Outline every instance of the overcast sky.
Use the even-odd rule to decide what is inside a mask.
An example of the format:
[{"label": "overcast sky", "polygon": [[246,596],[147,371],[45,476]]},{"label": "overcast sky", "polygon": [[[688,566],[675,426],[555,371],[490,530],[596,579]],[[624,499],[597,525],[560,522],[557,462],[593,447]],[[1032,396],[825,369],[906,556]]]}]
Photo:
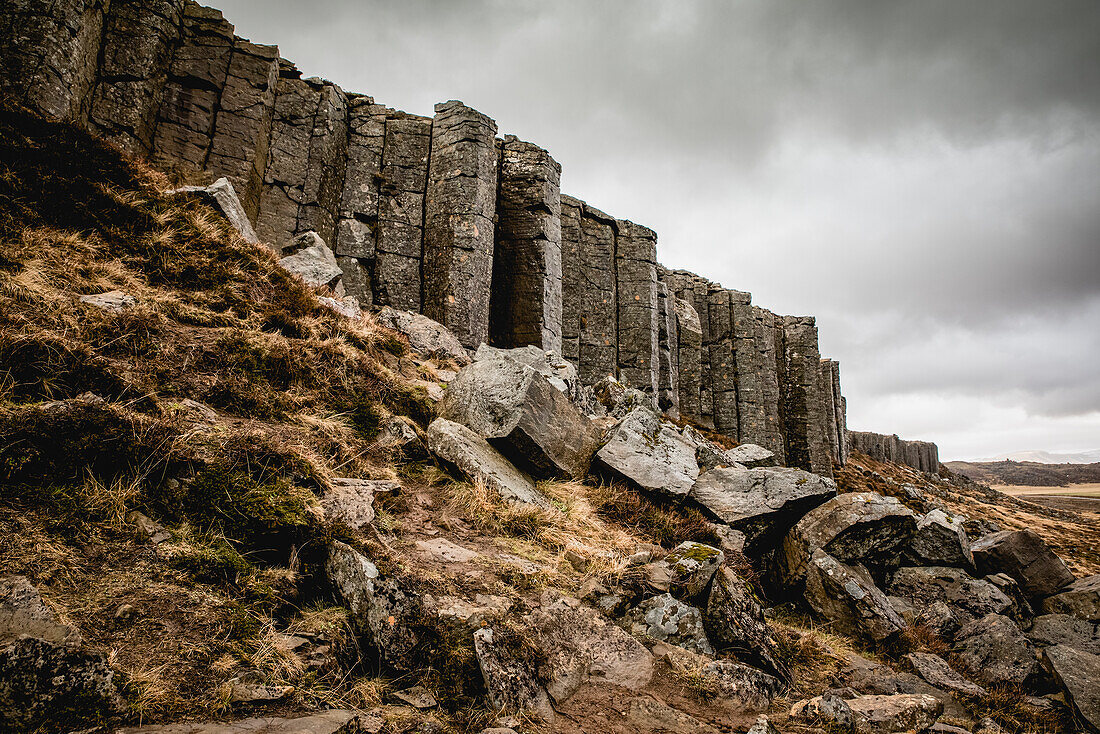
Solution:
[{"label": "overcast sky", "polygon": [[275,44],[304,71],[408,112],[431,115],[434,102],[457,98],[496,119],[501,130],[542,145],[563,165],[562,190],[607,211],[656,229],[660,261],[753,293],[754,302],[779,313],[817,315],[823,354],[840,360],[851,427],[937,441],[944,460],[981,457],[1023,449],[1074,450],[1100,448],[1100,3],[1096,0],[908,0],[559,1],[487,0],[296,1],[212,0],[245,38]]}]

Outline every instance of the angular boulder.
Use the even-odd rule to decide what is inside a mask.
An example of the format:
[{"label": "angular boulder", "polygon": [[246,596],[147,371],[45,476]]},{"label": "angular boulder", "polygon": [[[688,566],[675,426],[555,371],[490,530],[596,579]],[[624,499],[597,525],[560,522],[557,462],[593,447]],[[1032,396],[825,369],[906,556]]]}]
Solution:
[{"label": "angular boulder", "polygon": [[836,486],[833,481],[799,469],[783,468],[744,469],[739,467],[724,467],[702,473],[690,490],[689,498],[719,520],[746,535],[746,553],[756,554],[780,539],[805,513],[836,495]]},{"label": "angular boulder", "polygon": [[466,425],[491,443],[506,456],[538,478],[584,477],[587,473],[600,436],[590,420],[580,412],[566,396],[552,386],[544,376],[532,368],[508,358],[494,358],[474,362],[463,368],[449,385],[445,397],[439,406],[439,416]]},{"label": "angular boulder", "polygon": [[97,294],[83,295],[79,296],[79,300],[83,303],[106,311],[118,313],[129,309],[137,304],[137,299],[130,295],[120,290],[114,290]]},{"label": "angular boulder", "polygon": [[954,651],[958,659],[981,681],[987,685],[1025,685],[1036,680],[1041,672],[1036,657],[1034,647],[1015,623],[1007,617],[996,614],[991,614],[964,625],[957,635]]},{"label": "angular boulder", "polygon": [[950,692],[968,696],[980,696],[986,694],[986,690],[980,686],[964,678],[952,668],[947,662],[936,654],[916,652],[905,655],[905,659],[920,676],[931,685]]},{"label": "angular boulder", "polygon": [[536,487],[535,483],[526,475],[519,470],[483,438],[464,425],[438,417],[428,427],[428,447],[430,452],[445,463],[456,468],[461,474],[473,481],[483,481],[488,488],[496,493],[507,503],[520,505],[532,505],[548,509],[551,503]]},{"label": "angular boulder", "polygon": [[798,701],[792,706],[789,716],[791,720],[801,724],[815,726],[823,726],[843,732],[851,732],[854,725],[854,718],[851,709],[846,701],[833,693],[826,693],[822,695]]},{"label": "angular boulder", "polygon": [[81,636],[77,630],[58,621],[55,613],[40,596],[35,586],[23,576],[2,576],[0,580],[0,647],[6,646],[24,636],[64,645],[81,643]]},{"label": "angular boulder", "polygon": [[1065,645],[1081,651],[1100,656],[1100,624],[1064,614],[1050,614],[1036,617],[1026,635],[1036,646],[1045,647],[1056,645]]},{"label": "angular boulder", "polygon": [[874,695],[860,696],[846,701],[852,714],[854,734],[892,734],[909,731],[920,732],[928,730],[937,720],[943,711],[944,705],[940,700],[930,695],[918,694],[899,694],[895,695]]},{"label": "angular boulder", "polygon": [[983,579],[975,579],[961,569],[945,567],[906,567],[897,570],[893,575],[889,589],[891,595],[904,599],[916,610],[928,610],[935,602],[942,602],[947,605],[960,624],[965,624],[990,614],[1010,614],[1013,608],[1013,601],[993,584]]},{"label": "angular boulder", "polygon": [[640,639],[650,639],[663,642],[705,655],[714,655],[714,649],[706,638],[700,610],[680,601],[667,593],[647,599],[626,613],[621,624],[629,633]]},{"label": "angular boulder", "polygon": [[1079,718],[1095,731],[1100,731],[1100,656],[1077,650],[1064,645],[1055,645],[1044,650],[1042,654],[1042,665],[1048,670],[1065,693],[1067,702],[1071,705]]},{"label": "angular boulder", "polygon": [[773,452],[756,444],[744,443],[724,451],[726,458],[736,463],[749,468],[771,467],[779,465],[777,457]]},{"label": "angular boulder", "polygon": [[580,380],[577,369],[573,364],[552,352],[548,352],[534,345],[509,349],[503,349],[483,344],[478,347],[472,360],[477,361],[505,358],[513,360],[532,368],[544,376],[550,384],[568,397],[575,404],[582,408],[586,408],[587,394]]},{"label": "angular boulder", "polygon": [[332,479],[330,488],[324,492],[320,500],[320,507],[326,522],[341,523],[355,530],[365,530],[375,517],[373,502],[376,491],[386,494],[399,491],[400,486],[397,482],[386,480],[369,480],[341,477]]},{"label": "angular boulder", "polygon": [[466,350],[455,336],[444,326],[424,315],[410,311],[396,309],[385,305],[376,316],[377,322],[382,326],[398,332],[407,338],[412,349],[420,354],[441,359],[454,359],[461,367],[470,363],[470,357]]},{"label": "angular boulder", "polygon": [[884,595],[867,575],[838,561],[827,553],[819,549],[814,551],[806,570],[804,598],[814,615],[837,630],[876,646],[892,643],[907,626]]},{"label": "angular boulder", "polygon": [[918,521],[915,533],[907,543],[904,553],[904,565],[919,566],[952,566],[967,569],[973,568],[973,557],[970,551],[970,543],[963,525],[961,518],[949,518],[942,510],[936,509],[929,512]]},{"label": "angular boulder", "polygon": [[875,493],[847,493],[836,496],[807,513],[784,537],[777,564],[783,584],[797,588],[804,580],[813,550],[820,549],[842,563],[863,563],[876,566],[883,566],[896,559],[898,549],[911,538],[916,529],[916,520],[913,512],[900,503],[896,498],[882,496]]},{"label": "angular boulder", "polygon": [[672,595],[681,600],[691,601],[701,596],[707,589],[717,570],[725,564],[725,554],[717,548],[693,541],[685,541],[672,550],[664,560],[669,566],[672,576],[670,587]]},{"label": "angular boulder", "polygon": [[653,411],[645,407],[639,407],[629,412],[613,430],[608,440],[596,453],[596,463],[601,470],[615,477],[625,478],[645,490],[664,494],[679,498],[686,496],[699,476],[694,447],[669,425],[664,423]]},{"label": "angular boulder", "polygon": [[522,653],[522,641],[496,632],[490,627],[484,627],[474,632],[474,648],[490,701],[495,709],[522,712],[531,711],[551,723],[554,719],[554,712],[548,693],[538,680],[536,672]]},{"label": "angular boulder", "polygon": [[167,196],[176,196],[192,198],[210,206],[219,212],[239,233],[243,239],[250,243],[256,244],[260,242],[231,182],[223,176],[208,186],[185,186],[167,192]]},{"label": "angular boulder", "polygon": [[1058,593],[1043,600],[1042,607],[1047,614],[1068,614],[1080,619],[1100,624],[1100,575],[1093,575],[1076,581],[1065,587]]},{"label": "angular boulder", "polygon": [[762,668],[786,681],[788,674],[786,667],[778,658],[777,644],[772,630],[766,621],[763,610],[748,584],[727,567],[721,567],[714,577],[704,616],[704,626],[708,639],[716,649],[733,653],[737,658]]},{"label": "angular boulder", "polygon": [[1076,580],[1065,564],[1047,545],[1039,535],[1030,530],[1002,531],[984,536],[973,543],[970,548],[980,574],[1003,572],[1015,579],[1029,599],[1035,601],[1053,595]]},{"label": "angular boulder", "polygon": [[715,698],[728,708],[744,711],[767,711],[775,697],[783,687],[777,678],[755,668],[727,659],[710,661],[702,667],[701,674],[713,687]]},{"label": "angular boulder", "polygon": [[284,256],[278,262],[285,269],[298,277],[309,287],[314,289],[327,288],[340,297],[344,295],[340,283],[343,272],[336,260],[335,255],[318,234],[312,230],[295,236],[283,249]]}]

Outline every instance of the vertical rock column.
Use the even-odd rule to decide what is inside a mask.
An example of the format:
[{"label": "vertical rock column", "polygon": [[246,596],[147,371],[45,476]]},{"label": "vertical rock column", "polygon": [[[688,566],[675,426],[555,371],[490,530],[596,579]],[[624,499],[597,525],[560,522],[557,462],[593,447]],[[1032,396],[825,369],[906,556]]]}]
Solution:
[{"label": "vertical rock column", "polygon": [[490,331],[493,343],[505,347],[535,345],[546,351],[563,354],[562,332],[562,237],[560,179],[561,167],[545,150],[507,135],[499,145],[500,161],[498,192],[496,205],[497,221],[492,283]]},{"label": "vertical rock column", "polygon": [[497,189],[497,156],[495,147],[496,123],[491,119],[455,100],[436,105],[432,131],[424,222],[423,313],[449,328],[466,348],[475,348],[488,340],[490,301],[494,247],[494,220]]},{"label": "vertical rock column", "polygon": [[582,242],[581,220],[584,203],[563,193],[560,197],[561,252],[562,268],[562,356],[580,369],[580,338],[583,315],[578,299],[582,281],[580,277]]},{"label": "vertical rock column", "polygon": [[709,377],[712,399],[714,429],[737,440],[741,434],[738,406],[738,379],[735,349],[734,315],[736,310],[749,307],[752,294],[715,287],[708,293],[708,308],[711,342],[709,346],[710,368]]},{"label": "vertical rock column", "polygon": [[335,243],[336,221],[343,189],[344,167],[347,145],[347,101],[343,91],[329,82],[317,78],[301,79],[296,68],[283,61],[280,68],[270,146],[256,229],[261,239],[279,248],[296,234],[310,230],[316,231],[327,244]]},{"label": "vertical rock column", "polygon": [[577,364],[580,377],[584,383],[592,384],[609,375],[618,375],[617,353],[618,337],[617,292],[615,274],[615,252],[616,222],[613,218],[577,199],[562,195],[562,228],[563,355]]},{"label": "vertical rock column", "polygon": [[620,377],[632,386],[652,396],[655,404],[658,391],[658,316],[656,262],[656,235],[651,229],[621,219],[617,225],[617,236],[615,242],[616,286],[618,303],[618,365]]},{"label": "vertical rock column", "polygon": [[678,337],[676,317],[676,297],[670,294],[667,284],[659,279],[657,284],[658,304],[658,408],[678,419],[680,413],[678,359]]},{"label": "vertical rock column", "polygon": [[698,315],[694,307],[685,298],[675,297],[674,305],[678,336],[677,365],[679,410],[683,417],[697,422],[701,421],[700,404],[700,363],[702,348],[702,334]]},{"label": "vertical rock column", "polygon": [[[679,301],[689,304],[694,312],[697,320],[696,325],[700,340],[700,354],[698,366],[698,388],[689,387],[688,403],[694,405],[697,393],[698,406],[693,413],[684,401],[683,389],[681,393],[681,411],[701,424],[713,427],[712,402],[709,378],[710,368],[709,348],[710,342],[708,295],[712,285],[709,281],[687,271],[675,270],[669,273],[667,278],[674,294]],[[681,360],[681,379],[683,379],[683,364],[693,364],[689,355],[687,361]],[[681,339],[685,338],[684,324],[680,323]],[[695,374],[689,371],[688,376],[689,380]],[[688,345],[692,344],[688,336]]]},{"label": "vertical rock column", "polygon": [[106,18],[98,77],[92,99],[89,116],[89,127],[129,153],[141,156],[147,155],[151,150],[156,117],[163,99],[170,61],[181,38],[184,0],[113,0]]},{"label": "vertical rock column", "polygon": [[738,440],[743,443],[754,443],[772,451],[781,463],[784,459],[785,451],[780,426],[780,401],[775,339],[775,315],[765,309],[734,301],[731,305],[733,313],[734,357],[737,373]]},{"label": "vertical rock column", "polygon": [[376,104],[370,96],[357,95],[348,97],[348,140],[343,193],[342,191],[334,250],[343,274],[342,282],[348,295],[356,297],[361,305],[366,306],[373,304],[372,274],[375,266],[376,248],[376,234],[379,218],[379,195],[385,134],[386,108]]},{"label": "vertical rock column", "polygon": [[86,122],[91,93],[95,80],[107,5],[106,0],[55,0],[49,3],[38,0],[5,0],[0,7],[0,90],[10,93],[17,100],[48,117],[73,121],[82,124]]},{"label": "vertical rock column", "polygon": [[424,211],[433,121],[427,118],[390,111],[385,119],[381,177],[379,187],[374,283],[374,303],[417,312],[422,309],[422,264],[424,233]]},{"label": "vertical rock column", "polygon": [[783,318],[786,345],[786,382],[784,388],[784,411],[786,424],[787,464],[827,477],[833,476],[820,393],[820,357],[818,348],[817,329],[813,317],[787,317]]},{"label": "vertical rock column", "polygon": [[840,362],[830,359],[831,373],[829,377],[834,409],[834,421],[836,426],[837,440],[837,460],[842,467],[847,461],[849,451],[848,440],[848,432],[846,426],[846,400],[842,394],[840,380]]},{"label": "vertical rock column", "polygon": [[836,405],[833,390],[833,364],[831,360],[822,358],[819,363],[819,393],[822,404],[822,409],[821,413],[831,461],[840,465],[840,437],[836,420]]}]

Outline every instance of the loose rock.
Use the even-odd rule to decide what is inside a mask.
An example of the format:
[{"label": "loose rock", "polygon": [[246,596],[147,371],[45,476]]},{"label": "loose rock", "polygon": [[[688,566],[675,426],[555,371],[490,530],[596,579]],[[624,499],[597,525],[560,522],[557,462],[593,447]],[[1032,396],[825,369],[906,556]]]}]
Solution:
[{"label": "loose rock", "polygon": [[908,626],[869,577],[853,568],[841,563],[820,549],[815,550],[807,567],[804,597],[811,610],[821,619],[828,622],[837,630],[875,645],[885,645],[890,643]]},{"label": "loose rock", "polygon": [[624,628],[636,637],[647,638],[664,642],[706,655],[714,655],[714,650],[706,637],[702,622],[702,615],[698,609],[679,601],[667,593],[646,600],[626,614],[622,622]]},{"label": "loose rock", "polygon": [[694,447],[648,408],[640,407],[631,411],[612,432],[610,438],[595,454],[600,468],[617,477],[625,478],[645,490],[680,497],[686,496],[699,476]]},{"label": "loose rock", "polygon": [[1003,572],[1015,579],[1028,597],[1034,601],[1052,595],[1076,580],[1062,560],[1049,548],[1039,535],[1030,530],[995,532],[977,540],[970,548],[980,574]]},{"label": "loose rock", "polygon": [[457,338],[441,324],[421,314],[384,306],[376,317],[379,324],[402,334],[407,338],[412,349],[418,353],[443,359],[453,359],[460,365],[470,364],[470,356]]},{"label": "loose rock", "polygon": [[308,231],[295,237],[283,250],[286,255],[278,261],[282,267],[300,278],[308,286],[315,289],[322,288],[330,290],[342,298],[343,294],[338,287],[343,273],[337,262],[334,254],[316,232]]},{"label": "loose rock", "polygon": [[970,551],[970,544],[961,519],[948,517],[943,511],[937,509],[931,511],[918,521],[916,531],[905,549],[906,565],[919,566],[952,566],[967,569],[973,568],[973,557]]},{"label": "loose rock", "polygon": [[707,589],[714,574],[725,564],[725,554],[719,549],[697,542],[685,541],[672,550],[664,560],[669,566],[672,574],[671,587],[672,595],[679,599],[690,601],[702,595]]},{"label": "loose rock", "polygon": [[939,656],[928,653],[912,653],[905,655],[906,659],[917,673],[930,684],[944,690],[969,696],[980,696],[986,694],[986,690],[980,686],[965,679],[955,671]]},{"label": "loose rock", "polygon": [[785,680],[788,674],[786,667],[778,659],[776,642],[773,633],[764,616],[763,610],[756,600],[746,582],[727,567],[721,567],[714,577],[704,617],[704,626],[709,640],[716,649],[734,653],[738,659],[757,665]]},{"label": "loose rock", "polygon": [[1033,645],[1011,619],[997,614],[990,614],[964,626],[958,634],[955,646],[955,652],[961,662],[974,673],[977,678],[987,685],[999,685],[1003,684],[1024,685],[1034,681],[1040,672]]},{"label": "loose rock", "polygon": [[1073,708],[1076,714],[1094,730],[1100,730],[1100,687],[1097,683],[1100,679],[1100,656],[1077,650],[1064,645],[1055,645],[1044,650],[1042,654],[1043,665],[1052,675],[1065,692],[1067,701]]},{"label": "loose rock", "polygon": [[1092,622],[1100,622],[1100,575],[1094,575],[1076,581],[1065,587],[1058,593],[1045,599],[1042,603],[1043,610],[1048,614],[1068,614]]},{"label": "loose rock", "polygon": [[943,711],[943,703],[933,696],[918,694],[899,694],[887,696],[862,696],[846,701],[853,716],[855,734],[893,734],[897,732],[926,730],[933,725]]}]

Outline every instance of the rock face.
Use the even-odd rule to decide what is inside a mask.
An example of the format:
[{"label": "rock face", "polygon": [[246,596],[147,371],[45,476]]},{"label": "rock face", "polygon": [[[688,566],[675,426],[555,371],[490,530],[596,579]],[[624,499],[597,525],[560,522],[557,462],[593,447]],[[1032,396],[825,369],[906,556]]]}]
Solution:
[{"label": "rock face", "polygon": [[778,679],[759,670],[727,659],[706,662],[701,672],[716,688],[716,699],[741,711],[766,711],[782,687]]},{"label": "rock face", "polygon": [[891,595],[905,599],[914,609],[925,610],[938,601],[946,604],[956,624],[966,624],[990,614],[1012,614],[1013,600],[993,584],[983,579],[975,579],[961,569],[946,567],[906,567],[897,570],[893,575],[889,590]]},{"label": "rock face", "polygon": [[331,487],[322,496],[320,502],[321,509],[325,516],[326,521],[342,523],[355,530],[362,530],[372,522],[375,516],[373,502],[376,489],[386,492],[392,492],[400,488],[396,482],[381,480],[364,480],[348,478],[334,478]]},{"label": "rock face", "polygon": [[1001,615],[991,614],[965,625],[958,634],[955,652],[961,662],[974,672],[977,678],[988,685],[1010,684],[1023,685],[1034,680],[1040,672],[1034,649],[1031,643],[1012,620]]},{"label": "rock face", "polygon": [[818,548],[813,553],[806,568],[804,598],[814,614],[845,634],[862,639],[873,645],[888,644],[900,634],[907,626],[872,580],[863,573],[838,561]]},{"label": "rock face", "polygon": [[887,565],[896,558],[897,550],[913,536],[917,526],[914,514],[897,499],[872,493],[847,493],[835,497],[807,513],[785,536],[780,555],[780,566],[785,584],[797,584],[803,581],[813,550],[820,549],[843,563],[855,562],[878,566]]},{"label": "rock face", "polygon": [[655,406],[658,388],[658,361],[659,357],[658,326],[658,300],[656,258],[656,233],[646,227],[622,220],[616,222],[615,261],[618,313],[618,371],[621,378],[631,386],[651,396]]},{"label": "rock face", "polygon": [[816,474],[832,478],[832,471],[824,402],[822,397],[819,367],[820,357],[815,320],[811,317],[788,317],[783,318],[786,378],[782,397],[786,422],[786,458],[788,465],[802,467]]},{"label": "rock face", "polygon": [[1065,645],[1081,651],[1100,656],[1100,625],[1073,616],[1062,614],[1050,614],[1036,617],[1026,635],[1037,646]]},{"label": "rock face", "polygon": [[943,703],[933,696],[920,694],[900,694],[862,696],[846,701],[852,714],[855,734],[891,734],[904,731],[925,731],[933,725],[943,711]]},{"label": "rock face", "polygon": [[775,542],[806,512],[836,495],[836,485],[830,480],[798,469],[782,468],[761,468],[748,470],[738,467],[713,469],[700,475],[690,491],[690,498],[723,522],[746,535],[746,550],[750,554]]},{"label": "rock face", "polygon": [[940,657],[934,654],[917,652],[905,656],[906,660],[920,676],[930,684],[938,688],[963,695],[976,696],[984,695],[986,692],[984,688],[963,678],[955,671]]},{"label": "rock face", "polygon": [[537,490],[534,481],[514,467],[507,459],[481,437],[465,426],[439,417],[431,423],[428,430],[428,445],[431,452],[443,461],[452,466],[472,481],[482,481],[505,501],[513,504],[530,505],[549,508],[549,501]]},{"label": "rock face", "polygon": [[1094,575],[1076,581],[1065,587],[1058,593],[1043,600],[1041,608],[1049,614],[1069,614],[1081,619],[1096,623],[1100,621],[1100,575]]},{"label": "rock face", "polygon": [[1049,548],[1039,535],[1029,530],[993,532],[971,544],[971,551],[980,574],[1003,572],[1015,579],[1025,594],[1032,600],[1037,600],[1054,594],[1076,580],[1063,561]]},{"label": "rock face", "polygon": [[616,477],[625,478],[645,490],[680,497],[687,496],[699,475],[695,447],[646,407],[639,407],[631,411],[612,432],[610,438],[595,454],[599,468]]},{"label": "rock face", "polygon": [[464,368],[449,385],[444,399],[439,407],[439,415],[467,426],[486,439],[514,462],[537,477],[583,477],[587,472],[598,441],[597,431],[564,394],[552,386],[542,374],[508,357],[477,361]]},{"label": "rock face", "polygon": [[1053,676],[1066,693],[1067,702],[1071,704],[1079,717],[1095,730],[1100,730],[1100,688],[1096,685],[1100,677],[1100,656],[1080,651],[1064,645],[1055,645],[1044,650],[1042,655],[1043,665]]},{"label": "rock face", "polygon": [[935,472],[939,471],[938,447],[933,443],[921,441],[908,441],[900,439],[897,435],[887,435],[869,432],[855,431],[847,431],[848,439],[850,449],[861,452],[878,461],[887,461],[907,465],[922,472]]},{"label": "rock face", "polygon": [[474,633],[475,650],[490,700],[497,710],[533,711],[548,721],[553,721],[554,713],[547,691],[539,682],[533,669],[511,649],[510,640],[494,634],[492,627],[484,627]]}]

